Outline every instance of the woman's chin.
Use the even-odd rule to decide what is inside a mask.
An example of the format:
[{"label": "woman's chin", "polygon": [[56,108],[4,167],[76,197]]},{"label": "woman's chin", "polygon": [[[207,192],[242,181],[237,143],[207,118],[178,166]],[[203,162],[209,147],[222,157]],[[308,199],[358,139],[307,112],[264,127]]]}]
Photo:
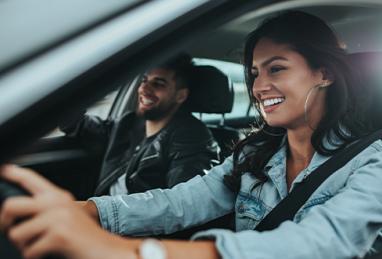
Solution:
[{"label": "woman's chin", "polygon": [[271,127],[275,127],[279,128],[279,127],[283,128],[285,127],[285,123],[284,123],[280,121],[269,119],[267,120],[265,120],[268,126],[269,125]]}]

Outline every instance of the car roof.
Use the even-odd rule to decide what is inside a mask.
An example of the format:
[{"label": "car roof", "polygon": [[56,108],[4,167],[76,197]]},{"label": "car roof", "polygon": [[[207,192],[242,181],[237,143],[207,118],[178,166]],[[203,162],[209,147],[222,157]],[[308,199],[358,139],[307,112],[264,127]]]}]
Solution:
[{"label": "car roof", "polygon": [[60,1],[42,0],[37,2],[31,1],[14,0],[12,1],[0,1],[0,29],[1,33],[0,50],[0,71],[6,67],[28,56],[47,48],[94,26],[100,22],[111,17],[122,10],[131,7],[139,1],[135,0],[113,0],[103,1],[83,0],[79,1],[73,0]]},{"label": "car roof", "polygon": [[[340,1],[332,2],[324,1],[285,1],[282,3],[275,4],[272,8],[266,7],[262,10],[255,10],[240,16],[233,20],[219,27],[212,33],[208,35],[208,40],[202,42],[202,44],[195,44],[190,48],[190,52],[195,56],[213,59],[217,59],[234,62],[241,62],[243,43],[247,34],[254,29],[265,17],[274,15],[277,10],[285,10],[292,8],[313,14],[321,18],[329,24],[335,30],[339,37],[345,45],[349,53],[372,51],[382,51],[382,23],[381,6],[373,4],[372,1]],[[288,6],[286,2],[292,3]]]},{"label": "car roof", "polygon": [[[133,8],[143,1],[137,0],[121,0],[99,1],[88,0],[78,1],[74,0],[60,1],[40,0],[37,4],[33,2],[18,0],[0,2],[0,29],[2,36],[0,43],[0,72],[6,68],[29,56],[34,55],[50,47],[87,30],[123,11]],[[380,9],[373,5],[373,1],[340,1],[325,5],[325,1],[321,1],[322,6],[318,6],[316,1],[299,1],[301,5],[306,5],[298,9],[319,16],[333,27],[345,44],[350,52],[382,51],[382,30],[378,24],[382,24],[382,17]],[[251,31],[267,16],[269,11],[273,16],[274,9],[264,11],[254,10],[216,28],[213,33],[208,35],[208,41],[204,41],[203,44],[194,44],[188,50],[193,56],[235,62],[239,62],[242,55],[242,45],[247,34]],[[297,1],[284,1],[285,3],[275,4],[273,9],[289,7],[284,4]]]}]

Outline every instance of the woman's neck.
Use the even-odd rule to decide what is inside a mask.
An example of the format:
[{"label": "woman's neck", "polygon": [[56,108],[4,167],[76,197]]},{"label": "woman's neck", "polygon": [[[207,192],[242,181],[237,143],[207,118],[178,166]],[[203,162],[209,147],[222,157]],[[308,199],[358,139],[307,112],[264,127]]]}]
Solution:
[{"label": "woman's neck", "polygon": [[293,181],[301,171],[307,167],[311,161],[315,151],[311,143],[311,138],[313,131],[310,129],[302,129],[300,130],[288,130],[287,136],[288,138],[287,168],[287,185],[289,190],[291,185]]}]

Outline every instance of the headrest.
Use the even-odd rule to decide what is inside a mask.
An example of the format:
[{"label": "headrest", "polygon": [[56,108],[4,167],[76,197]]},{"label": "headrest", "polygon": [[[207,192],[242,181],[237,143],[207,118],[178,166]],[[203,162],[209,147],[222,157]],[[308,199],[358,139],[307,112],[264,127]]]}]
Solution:
[{"label": "headrest", "polygon": [[354,53],[349,55],[351,65],[353,66],[354,71],[357,75],[359,77],[361,86],[365,92],[369,95],[369,99],[367,102],[368,107],[367,108],[368,114],[365,114],[370,121],[376,129],[382,128],[382,119],[381,121],[382,112],[382,52],[364,52],[360,53]]},{"label": "headrest", "polygon": [[233,92],[232,85],[228,77],[221,71],[215,67],[205,65],[207,66],[195,66],[195,71],[194,76],[192,80],[191,93],[187,101],[187,106],[191,112],[210,113],[227,113],[231,112],[233,104],[233,99],[234,95]]}]

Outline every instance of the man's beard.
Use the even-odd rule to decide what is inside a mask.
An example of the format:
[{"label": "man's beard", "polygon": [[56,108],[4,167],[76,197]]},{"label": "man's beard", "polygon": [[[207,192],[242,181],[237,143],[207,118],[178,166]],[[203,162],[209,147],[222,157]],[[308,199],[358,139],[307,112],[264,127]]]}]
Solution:
[{"label": "man's beard", "polygon": [[171,103],[167,105],[158,106],[148,110],[140,110],[138,107],[137,113],[138,115],[146,120],[150,120],[154,121],[159,120],[165,117],[174,109],[175,109],[175,103]]}]

